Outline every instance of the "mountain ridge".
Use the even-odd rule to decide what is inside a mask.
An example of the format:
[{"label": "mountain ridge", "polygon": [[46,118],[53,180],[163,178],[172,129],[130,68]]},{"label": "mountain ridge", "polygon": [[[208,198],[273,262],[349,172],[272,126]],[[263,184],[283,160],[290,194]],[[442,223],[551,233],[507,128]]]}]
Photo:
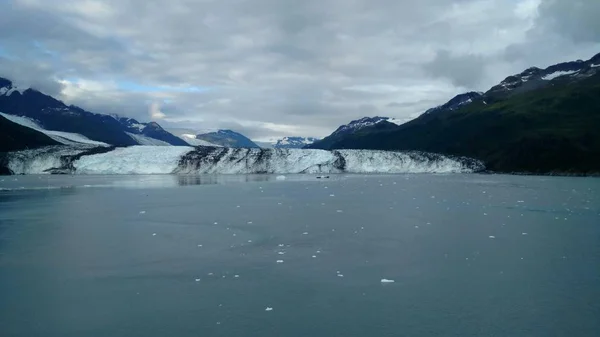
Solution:
[{"label": "mountain ridge", "polygon": [[226,129],[222,129],[220,130],[196,135],[196,139],[202,140],[217,145],[225,147],[242,148],[260,148],[257,144],[245,136],[238,132]]},{"label": "mountain ridge", "polygon": [[[53,97],[31,88],[18,88],[8,79],[0,77],[0,111],[10,115],[27,117],[33,120],[43,128],[49,130],[73,133],[82,135],[92,140],[98,141],[117,146],[124,146],[141,145],[137,140],[128,133],[156,139],[178,146],[185,146],[190,145],[179,138],[172,135],[163,129],[156,122],[142,123],[130,118],[121,118],[117,116],[90,112],[74,105],[68,105]],[[133,122],[144,127],[130,127]]]},{"label": "mountain ridge", "polygon": [[600,53],[586,61],[564,62],[543,69],[532,67],[518,74],[510,76],[480,96],[474,95],[469,102],[454,109],[446,108],[430,109],[415,119],[397,127],[385,130],[370,129],[366,132],[348,135],[329,145],[328,149],[351,149],[420,150],[452,155],[461,155],[483,160],[489,170],[500,172],[519,172],[541,174],[559,173],[564,174],[592,174],[600,172],[600,133],[596,130],[600,122]]}]

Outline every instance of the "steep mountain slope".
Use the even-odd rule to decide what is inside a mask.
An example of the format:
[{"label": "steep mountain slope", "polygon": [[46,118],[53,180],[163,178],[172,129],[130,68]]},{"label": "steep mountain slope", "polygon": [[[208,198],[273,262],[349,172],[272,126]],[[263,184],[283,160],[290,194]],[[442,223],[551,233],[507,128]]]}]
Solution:
[{"label": "steep mountain slope", "polygon": [[192,146],[220,146],[215,144],[196,138],[196,134],[199,134],[200,132],[191,129],[181,128],[168,128],[165,130],[172,134],[181,139],[187,143]]},{"label": "steep mountain slope", "polygon": [[32,129],[13,122],[0,115],[0,152],[7,152],[27,149],[31,149],[49,145],[58,145],[59,143],[41,132]]},{"label": "steep mountain slope", "polygon": [[[140,137],[133,136],[133,138],[137,140],[140,145],[163,145],[186,146],[190,145],[184,140],[172,134],[164,129],[156,122],[143,123],[131,118],[122,117],[113,115],[114,118],[118,120],[125,130],[131,136],[133,135],[144,136]],[[155,142],[151,139],[159,140],[161,142]]]},{"label": "steep mountain slope", "polygon": [[225,147],[240,148],[259,148],[259,146],[246,137],[241,134],[231,130],[217,130],[219,131],[196,135],[196,139],[203,140],[208,142],[214,144]]},{"label": "steep mountain slope", "polygon": [[85,145],[104,146],[108,146],[108,144],[101,142],[91,140],[86,137],[79,134],[65,132],[59,131],[53,131],[45,130],[34,121],[30,118],[11,115],[0,112],[0,116],[4,117],[12,122],[31,129],[42,133],[46,135],[57,142],[61,144],[68,145]]},{"label": "steep mountain slope", "polygon": [[444,108],[430,110],[418,118],[395,129],[363,134],[351,134],[331,144],[331,148],[357,148],[372,149],[419,150],[474,157],[484,161],[489,170],[504,172],[558,173],[600,173],[600,76],[600,54],[586,62],[582,61],[563,63],[545,69],[531,68],[518,75],[511,76],[479,97],[472,97],[470,102],[454,109]]},{"label": "steep mountain slope", "polygon": [[118,146],[128,146],[140,144],[133,138],[127,132],[161,140],[173,145],[188,145],[184,141],[170,134],[155,123],[149,123],[145,124],[132,120],[136,124],[144,125],[143,128],[133,127],[126,122],[112,116],[89,112],[76,106],[68,106],[56,99],[31,88],[25,89],[16,88],[10,80],[0,78],[0,111],[6,114],[30,118],[42,128],[48,130],[66,132],[82,135],[89,139]]},{"label": "steep mountain slope", "polygon": [[278,139],[276,143],[273,146],[273,148],[302,148],[315,142],[319,140],[312,137],[283,137],[282,139]]},{"label": "steep mountain slope", "polygon": [[351,134],[364,133],[368,133],[372,131],[376,131],[394,129],[401,123],[398,120],[387,117],[377,117],[364,117],[358,120],[354,120],[347,124],[341,126],[330,135],[318,141],[316,141],[311,144],[307,144],[304,148],[317,149],[331,149],[338,141]]}]

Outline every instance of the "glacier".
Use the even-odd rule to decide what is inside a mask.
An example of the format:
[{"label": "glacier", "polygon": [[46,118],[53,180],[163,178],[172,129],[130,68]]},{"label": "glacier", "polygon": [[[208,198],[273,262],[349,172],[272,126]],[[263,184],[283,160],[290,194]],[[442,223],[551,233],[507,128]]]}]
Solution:
[{"label": "glacier", "polygon": [[14,123],[30,128],[34,130],[42,133],[46,135],[52,139],[62,144],[67,145],[76,145],[83,144],[101,146],[109,146],[109,144],[102,142],[92,140],[80,134],[60,131],[46,130],[35,121],[27,117],[11,115],[0,112],[0,115]]},{"label": "glacier", "polygon": [[9,153],[1,161],[14,174],[42,174],[46,173],[65,174],[257,174],[323,174],[346,173],[466,173],[482,171],[485,167],[479,160],[462,157],[450,157],[442,155],[415,151],[341,150],[291,149],[259,149],[211,147],[200,146],[196,147],[138,146],[121,148],[84,146],[53,146]]}]

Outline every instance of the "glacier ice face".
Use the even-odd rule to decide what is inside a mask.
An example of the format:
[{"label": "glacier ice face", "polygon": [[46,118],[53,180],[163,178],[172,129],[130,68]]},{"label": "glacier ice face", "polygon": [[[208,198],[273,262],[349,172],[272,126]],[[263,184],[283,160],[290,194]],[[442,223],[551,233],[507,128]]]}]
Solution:
[{"label": "glacier ice face", "polygon": [[183,156],[180,161],[175,173],[196,174],[252,174],[259,173],[284,174],[311,173],[315,174],[326,173],[450,173],[479,171],[483,169],[483,165],[478,161],[465,158],[450,158],[442,155],[417,152],[401,152],[358,150],[343,150],[337,151],[294,149],[246,149],[212,148],[206,147],[196,149]]},{"label": "glacier ice face", "polygon": [[419,152],[402,152],[359,150],[335,150],[273,149],[206,147],[137,146],[122,148],[55,146],[39,149],[9,153],[9,169],[17,174],[62,173],[91,174],[272,174],[295,174],[366,173],[465,173],[483,170],[484,166],[479,161],[467,158],[453,158],[435,154]]},{"label": "glacier ice face", "polygon": [[[91,150],[99,148],[88,146],[64,146],[56,145],[38,149],[26,150],[14,152],[8,154],[8,168],[15,174],[39,174],[52,173],[53,170],[63,168],[69,170],[72,157],[77,156]],[[101,149],[109,149],[107,148],[100,148]]]},{"label": "glacier ice face", "polygon": [[131,146],[133,147],[118,148],[111,152],[83,157],[74,163],[75,173],[82,174],[170,174],[176,169],[180,158],[186,153],[194,149],[192,147],[148,146]]}]

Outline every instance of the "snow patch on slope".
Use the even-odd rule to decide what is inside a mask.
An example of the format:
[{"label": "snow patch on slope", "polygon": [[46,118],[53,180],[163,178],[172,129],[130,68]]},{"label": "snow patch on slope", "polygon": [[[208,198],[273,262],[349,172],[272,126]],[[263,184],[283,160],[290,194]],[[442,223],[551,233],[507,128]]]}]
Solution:
[{"label": "snow patch on slope", "polygon": [[544,77],[541,78],[544,80],[551,80],[558,77],[567,75],[571,75],[576,73],[580,71],[577,70],[575,71],[557,71],[544,76]]},{"label": "snow patch on slope", "polygon": [[22,94],[29,88],[20,88],[12,86],[13,87],[0,87],[0,96],[5,95],[5,96],[9,96],[13,93],[16,92],[20,92],[18,93]]},{"label": "snow patch on slope", "polygon": [[171,144],[167,143],[167,142],[149,137],[143,135],[139,135],[127,132],[125,133],[128,135],[133,139],[140,145],[162,146],[171,146]]},{"label": "snow patch on slope", "polygon": [[108,144],[101,142],[92,140],[80,134],[58,131],[47,130],[43,128],[39,125],[33,120],[29,118],[25,117],[6,114],[0,112],[0,115],[11,121],[15,123],[32,129],[45,134],[54,140],[60,143],[67,145],[71,145],[84,144],[102,146],[109,146]]},{"label": "snow patch on slope", "polygon": [[196,139],[196,136],[193,134],[187,134],[183,133],[185,134],[180,134],[179,137],[180,138],[189,144],[195,146],[209,146],[220,147],[222,146],[218,145],[200,139]]}]

